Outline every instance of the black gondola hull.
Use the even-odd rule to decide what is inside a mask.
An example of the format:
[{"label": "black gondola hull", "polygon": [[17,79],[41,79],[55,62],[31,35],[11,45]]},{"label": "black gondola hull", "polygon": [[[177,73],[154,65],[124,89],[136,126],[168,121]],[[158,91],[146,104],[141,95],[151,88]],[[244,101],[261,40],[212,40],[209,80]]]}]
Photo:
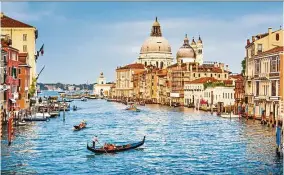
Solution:
[{"label": "black gondola hull", "polygon": [[87,144],[87,149],[95,153],[112,153],[121,152],[137,148],[143,145],[145,141],[145,135],[143,139],[143,140],[137,143],[131,144],[130,144],[131,146],[130,147],[126,147],[126,145],[120,146],[116,146],[118,147],[122,147],[122,148],[111,150],[107,150],[99,148],[100,149],[91,147]]}]

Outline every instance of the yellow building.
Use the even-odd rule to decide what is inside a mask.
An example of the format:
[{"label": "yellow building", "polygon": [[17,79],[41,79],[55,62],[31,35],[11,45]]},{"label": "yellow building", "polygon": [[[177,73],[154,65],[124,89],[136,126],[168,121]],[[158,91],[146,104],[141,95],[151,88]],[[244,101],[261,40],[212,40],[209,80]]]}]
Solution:
[{"label": "yellow building", "polygon": [[150,103],[157,103],[158,95],[157,91],[158,79],[157,73],[159,69],[154,66],[149,66],[147,67],[146,76],[146,81],[145,96],[145,100],[146,100]]},{"label": "yellow building", "polygon": [[31,67],[30,72],[30,82],[32,82],[32,78],[37,76],[36,73],[36,57],[35,59],[36,51],[36,40],[38,36],[38,32],[36,28],[32,26],[16,20],[9,17],[1,13],[1,35],[8,35],[12,40],[12,47],[18,49],[20,53],[28,53],[28,63]]},{"label": "yellow building", "polygon": [[134,93],[133,76],[136,73],[144,71],[145,69],[143,64],[135,63],[134,64],[130,64],[116,69],[116,94],[118,98],[122,99],[126,99],[130,100],[134,98],[136,98]]},{"label": "yellow building", "polygon": [[248,115],[253,115],[260,116],[263,111],[266,111],[265,115],[268,116],[273,113],[274,116],[278,115],[278,111],[280,96],[279,88],[280,86],[280,58],[283,53],[283,30],[281,29],[277,30],[273,32],[271,28],[268,28],[268,32],[263,34],[259,34],[251,37],[253,41],[247,40],[246,51],[246,69],[245,74],[246,78],[245,83],[245,102],[251,107],[255,107],[255,113]]}]

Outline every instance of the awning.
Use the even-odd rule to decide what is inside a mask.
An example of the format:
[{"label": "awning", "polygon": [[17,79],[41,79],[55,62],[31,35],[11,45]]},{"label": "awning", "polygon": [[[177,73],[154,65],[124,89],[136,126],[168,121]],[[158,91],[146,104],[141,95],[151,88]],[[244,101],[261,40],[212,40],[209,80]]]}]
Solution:
[{"label": "awning", "polygon": [[10,99],[12,103],[16,103],[16,100],[14,99]]}]

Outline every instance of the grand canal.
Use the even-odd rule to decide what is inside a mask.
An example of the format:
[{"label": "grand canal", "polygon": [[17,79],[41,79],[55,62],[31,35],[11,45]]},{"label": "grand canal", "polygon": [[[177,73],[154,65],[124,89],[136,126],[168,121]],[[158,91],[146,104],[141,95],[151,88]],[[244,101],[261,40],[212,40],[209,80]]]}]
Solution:
[{"label": "grand canal", "polygon": [[[62,115],[47,122],[30,123],[28,126],[16,127],[16,139],[8,148],[5,135],[2,139],[1,146],[1,169],[2,174],[137,174],[270,174],[283,174],[283,161],[275,156],[275,138],[274,129],[259,125],[259,121],[232,119],[224,119],[202,112],[197,112],[187,108],[173,108],[156,105],[149,105],[139,108],[143,110],[139,113],[126,111],[123,104],[108,102],[104,100],[90,100],[86,102],[77,101],[71,102],[79,107],[78,111],[71,111],[66,113],[65,122]],[[86,149],[87,141],[91,141],[94,135],[98,135],[100,143],[109,142],[119,143],[140,141],[146,134],[146,142],[140,149],[120,153],[96,155]],[[73,125],[77,124],[84,119],[88,122],[87,129],[76,132],[72,130]]]}]

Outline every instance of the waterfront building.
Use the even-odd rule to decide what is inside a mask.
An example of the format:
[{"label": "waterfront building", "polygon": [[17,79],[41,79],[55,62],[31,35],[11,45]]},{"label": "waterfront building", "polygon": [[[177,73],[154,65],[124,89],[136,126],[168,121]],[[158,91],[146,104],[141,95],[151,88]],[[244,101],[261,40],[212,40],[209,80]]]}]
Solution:
[{"label": "waterfront building", "polygon": [[30,72],[30,82],[32,82],[32,78],[34,78],[37,76],[36,71],[36,40],[38,37],[38,30],[34,27],[17,20],[11,18],[1,13],[1,34],[3,35],[7,35],[11,38],[12,42],[11,48],[12,47],[16,49],[21,53],[27,53],[28,55],[28,62],[31,67]]},{"label": "waterfront building", "polygon": [[106,79],[103,74],[103,72],[101,72],[99,78],[98,77],[97,82],[98,83],[94,84],[93,90],[94,88],[94,94],[100,97],[104,97],[109,96],[109,92],[111,87],[113,84],[107,84]]},{"label": "waterfront building", "polygon": [[158,95],[157,89],[158,79],[157,73],[159,69],[157,67],[153,66],[147,66],[146,75],[145,80],[146,80],[145,97],[144,99],[150,103],[157,103]]},{"label": "waterfront building", "polygon": [[167,39],[165,39],[162,35],[161,27],[159,22],[158,21],[157,16],[156,19],[152,26],[152,28],[150,36],[143,44],[141,48],[137,63],[140,63],[145,65],[145,67],[149,65],[151,65],[155,66],[159,68],[165,68],[170,65],[172,64],[173,58],[171,50],[171,47]]},{"label": "waterfront building", "polygon": [[169,91],[168,88],[167,71],[167,69],[162,69],[157,72],[158,81],[157,92],[157,103],[162,104],[167,104],[168,102]]},{"label": "waterfront building", "polygon": [[245,92],[244,79],[243,75],[239,74],[235,75],[230,75],[229,79],[233,81],[234,86],[235,84],[235,89],[234,93],[235,92],[234,96],[235,100],[234,107],[234,113],[237,114],[238,114],[238,107],[243,105],[245,101],[244,102],[245,98],[244,99],[245,95]]},{"label": "waterfront building", "polygon": [[12,40],[7,36],[4,37],[6,38],[1,38],[1,46],[2,46],[1,50],[3,50],[7,53],[6,58],[7,61],[6,70],[4,74],[6,87],[7,89],[4,93],[4,104],[6,107],[7,111],[16,110],[18,109],[17,102],[19,94],[18,93],[19,85],[18,74],[19,70],[18,68],[19,64],[18,57],[18,53],[19,51],[11,46],[12,44]]},{"label": "waterfront building", "polygon": [[217,106],[218,101],[219,102],[223,102],[224,106],[233,105],[235,100],[234,97],[234,90],[235,88],[232,81],[225,80],[221,81],[216,79],[212,77],[206,77],[198,79],[197,79],[187,83],[184,88],[184,104],[187,106],[196,106],[194,107],[200,106],[200,102],[205,100],[210,107],[212,105]]},{"label": "waterfront building", "polygon": [[133,99],[135,95],[134,92],[133,79],[133,75],[137,73],[141,72],[145,70],[145,66],[143,64],[137,63],[133,63],[135,64],[130,64],[122,67],[118,67],[116,70],[116,94],[118,98],[125,99]]},{"label": "waterfront building", "polygon": [[68,86],[68,91],[74,91],[75,90],[75,86],[71,85]]},{"label": "waterfront building", "polygon": [[19,53],[19,70],[18,74],[19,80],[19,92],[18,105],[20,108],[21,109],[25,109],[29,107],[29,93],[30,75],[30,70],[31,66],[29,66],[28,58],[28,54],[26,53]]},{"label": "waterfront building", "polygon": [[246,51],[246,58],[245,86],[245,103],[252,109],[250,110],[255,112],[249,112],[249,115],[253,115],[260,116],[262,111],[266,111],[265,115],[268,116],[272,113],[275,118],[279,112],[278,112],[280,97],[279,88],[280,90],[280,59],[283,55],[283,29],[280,29],[273,32],[272,28],[268,28],[268,32],[263,34],[259,34],[251,37],[253,41],[247,40]]},{"label": "waterfront building", "polygon": [[[6,112],[6,104],[5,106],[6,101],[4,97],[4,93],[6,90],[6,83],[5,85],[6,74],[7,56],[7,52],[5,50],[1,49],[0,69],[0,137],[2,137],[2,123],[4,116],[4,115]],[[1,47],[2,49],[2,46]]]},{"label": "waterfront building", "polygon": [[116,85],[114,82],[110,88],[109,93],[109,98],[114,99],[118,98],[117,97],[116,92]]},{"label": "waterfront building", "polygon": [[230,72],[227,64],[225,68],[224,63],[210,62],[204,62],[203,65],[199,65],[199,63],[193,62],[182,63],[180,60],[179,62],[168,67],[168,74],[167,79],[169,80],[170,102],[171,103],[173,102],[181,104],[179,105],[184,105],[184,85],[196,79],[207,77],[211,77],[220,80],[225,81],[223,80],[228,80]]}]

